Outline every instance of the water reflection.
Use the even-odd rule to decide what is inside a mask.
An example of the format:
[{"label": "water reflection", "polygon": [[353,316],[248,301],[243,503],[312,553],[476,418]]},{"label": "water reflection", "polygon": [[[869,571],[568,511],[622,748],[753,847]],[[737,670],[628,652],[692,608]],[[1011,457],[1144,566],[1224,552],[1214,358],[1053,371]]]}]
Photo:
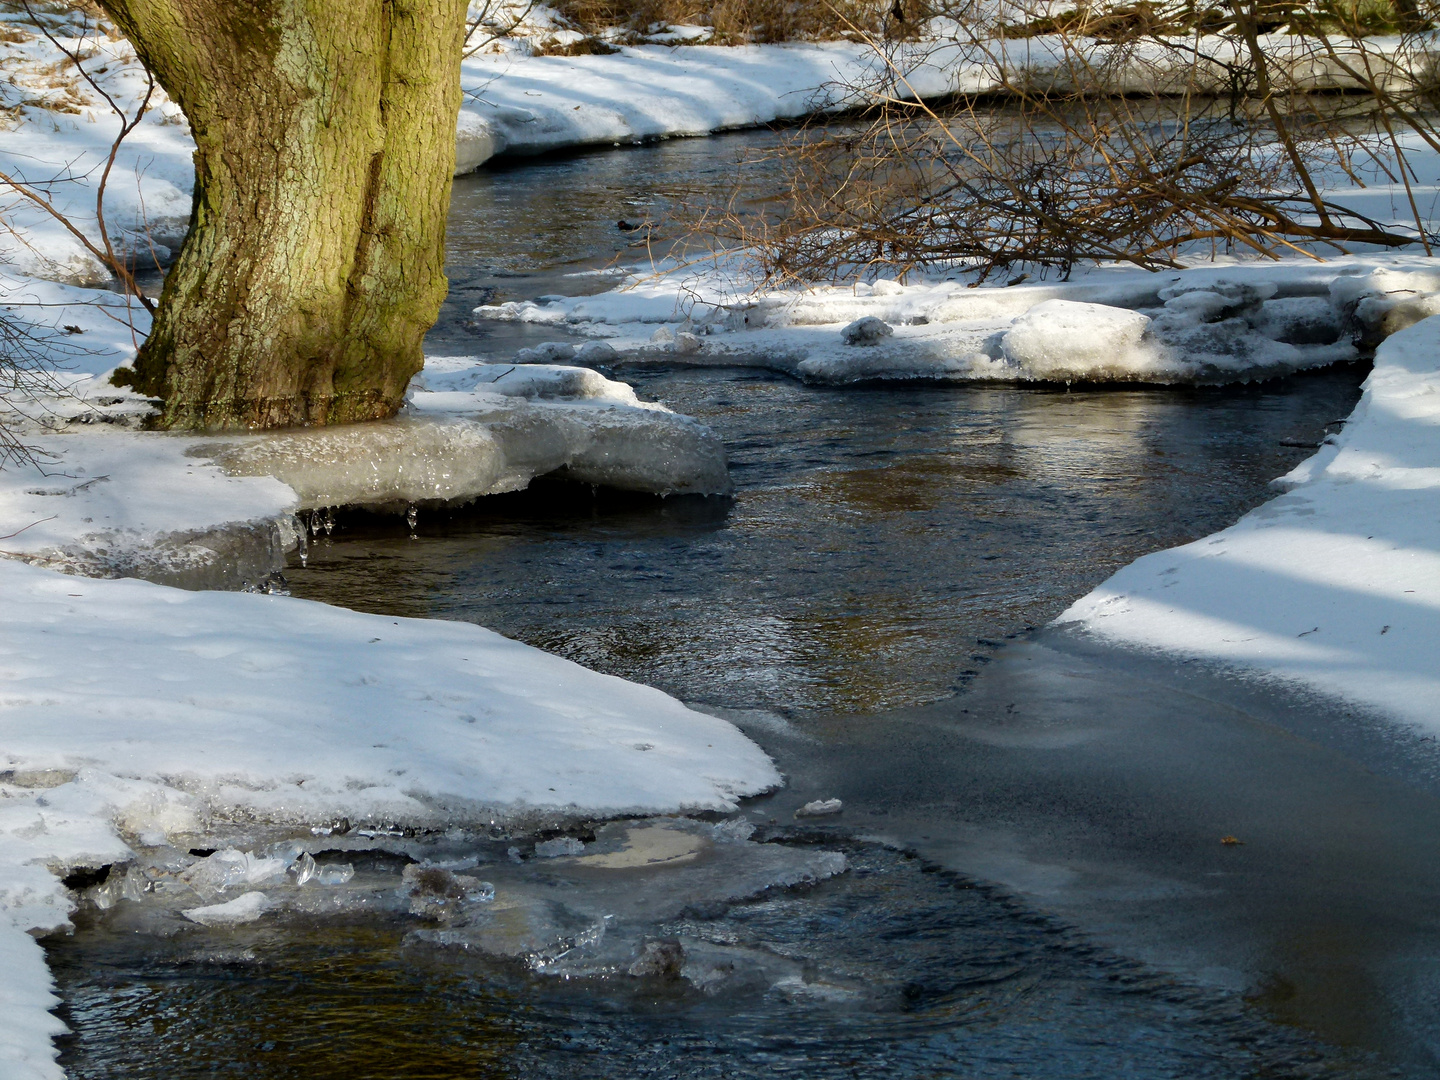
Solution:
[{"label": "water reflection", "polygon": [[804,978],[744,982],[708,993],[683,979],[616,975],[561,980],[475,952],[406,941],[414,920],[304,921],[219,931],[190,927],[163,938],[98,924],[48,951],[76,1034],[62,1039],[62,1063],[73,1080],[322,1077],[714,1078],[1013,1077],[1109,1080],[1125,1075],[1224,1080],[1237,1076],[1379,1075],[1364,1057],[1323,1049],[1301,1033],[1271,1027],[1224,995],[1196,990],[1117,956],[985,889],[879,846],[849,845],[850,871],[810,889],[776,891],[720,911],[686,912],[662,928],[692,950],[742,950],[763,963],[804,970]]},{"label": "water reflection", "polygon": [[735,707],[804,711],[878,711],[943,697],[963,678],[978,644],[1046,621],[1118,567],[1145,552],[1192,539],[1227,524],[1270,494],[1267,483],[1306,455],[1280,441],[1317,442],[1331,419],[1347,414],[1357,395],[1362,368],[1348,367],[1253,387],[1193,390],[1057,390],[1002,386],[819,389],[750,371],[623,371],[643,393],[710,423],[725,440],[737,489],[733,501],[615,499],[583,489],[540,486],[536,492],[486,500],[468,514],[421,520],[418,543],[396,521],[353,519],[291,579],[298,594],[368,610],[475,621],[603,671],[657,685],[688,700]]},{"label": "water reflection", "polygon": [[728,195],[743,159],[746,188],[761,197],[782,183],[778,164],[755,159],[756,154],[778,144],[785,135],[761,130],[731,133],[706,139],[677,139],[625,150],[497,162],[455,181],[447,233],[447,271],[451,288],[438,324],[427,338],[427,352],[459,356],[480,350],[505,359],[517,348],[564,336],[553,329],[471,320],[472,309],[479,304],[530,299],[549,293],[585,295],[611,287],[611,278],[591,273],[616,262],[647,262],[652,243],[663,251],[669,235],[619,229],[618,222],[659,221],[681,205]]}]

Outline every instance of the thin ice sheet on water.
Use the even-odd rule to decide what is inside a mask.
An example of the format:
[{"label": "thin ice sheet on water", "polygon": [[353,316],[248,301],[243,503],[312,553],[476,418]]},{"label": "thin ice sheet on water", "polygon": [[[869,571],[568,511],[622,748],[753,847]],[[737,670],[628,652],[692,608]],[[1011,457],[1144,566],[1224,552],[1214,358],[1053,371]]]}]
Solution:
[{"label": "thin ice sheet on water", "polygon": [[[1428,318],[1384,340],[1358,405],[1340,432],[1277,484],[1288,491],[1217,534],[1136,560],[1072,606],[1058,619],[1109,642],[1211,660],[1283,680],[1407,722],[1430,735],[1440,733],[1440,668],[1435,664],[1440,633],[1440,554],[1435,523],[1440,522],[1440,319]],[[1336,282],[1339,299],[1368,306],[1371,321],[1394,318],[1397,328],[1414,313],[1416,294],[1393,291],[1395,277],[1382,274]]]}]

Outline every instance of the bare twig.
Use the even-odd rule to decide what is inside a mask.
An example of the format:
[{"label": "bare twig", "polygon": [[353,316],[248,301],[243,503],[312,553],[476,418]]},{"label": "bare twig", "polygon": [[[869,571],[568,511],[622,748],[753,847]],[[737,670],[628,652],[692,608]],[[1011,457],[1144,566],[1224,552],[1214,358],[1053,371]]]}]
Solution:
[{"label": "bare twig", "polygon": [[[155,89],[154,76],[145,68],[146,91],[133,117],[129,114],[85,67],[79,49],[70,49],[57,38],[46,22],[37,15],[29,0],[22,0],[22,4],[31,21],[54,47],[67,57],[92,90],[103,99],[120,121],[120,129],[109,150],[96,189],[95,212],[100,240],[98,244],[90,239],[60,210],[34,186],[0,170],[0,179],[47,213],[71,234],[119,280],[129,294],[133,295],[150,314],[155,313],[155,304],[138,285],[131,269],[115,250],[105,222],[104,200],[109,178],[123,142],[143,120]],[[91,30],[87,21],[82,39]]]},{"label": "bare twig", "polygon": [[20,535],[31,528],[50,520],[54,520],[59,515],[53,515],[35,521],[9,534],[0,535],[0,540],[7,540]]},{"label": "bare twig", "polygon": [[[951,0],[930,11],[947,16],[956,31],[941,47],[986,90],[937,104],[924,101],[907,74],[926,54],[913,46],[902,60],[893,44],[832,5],[831,16],[880,61],[872,79],[840,87],[841,98],[864,106],[860,118],[803,128],[770,157],[786,175],[785,197],[761,207],[741,195],[692,210],[690,241],[718,258],[738,247],[750,250],[770,282],[905,273],[924,267],[970,268],[980,281],[1004,267],[1027,264],[1066,273],[1080,260],[1121,261],[1152,268],[1179,266],[1193,253],[1241,250],[1267,258],[1363,248],[1432,247],[1428,224],[1417,203],[1406,139],[1412,134],[1432,149],[1440,144],[1428,103],[1440,95],[1428,85],[1434,0],[1395,16],[1403,32],[1373,39],[1353,7],[1225,0],[1207,9],[1178,0],[1102,6],[1085,4],[1057,15],[1047,0],[1013,0],[1002,8]],[[1381,221],[1326,190],[1334,174],[1361,188],[1371,174],[1403,189],[1410,223]]]}]

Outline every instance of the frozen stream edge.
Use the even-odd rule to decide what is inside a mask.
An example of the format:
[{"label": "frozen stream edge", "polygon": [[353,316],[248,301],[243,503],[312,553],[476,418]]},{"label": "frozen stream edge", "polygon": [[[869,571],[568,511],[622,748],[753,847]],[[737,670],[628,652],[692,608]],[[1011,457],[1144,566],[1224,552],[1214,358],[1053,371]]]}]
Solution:
[{"label": "frozen stream edge", "polygon": [[[327,826],[341,816],[387,828],[439,829],[461,822],[523,831],[588,818],[734,808],[738,799],[774,788],[781,779],[766,755],[727,722],[691,710],[660,692],[594,673],[471,625],[369,616],[279,596],[184,592],[144,582],[90,580],[0,559],[0,636],[6,740],[0,821],[0,959],[5,963],[0,1058],[14,1077],[57,1077],[52,985],[36,935],[66,926],[74,901],[59,879],[72,869],[134,861],[136,845],[197,844],[238,825]],[[1433,548],[1440,489],[1440,324],[1429,317],[1383,343],[1346,433],[1289,475],[1293,490],[1215,537],[1137,561],[1067,612],[1111,641],[1218,659],[1364,703],[1418,726],[1440,731],[1440,695],[1429,662],[1440,634],[1440,573]],[[286,513],[297,505],[294,491],[272,478],[236,478],[212,467],[204,475],[225,509],[283,499]],[[148,498],[114,468],[103,484],[72,476],[65,491],[26,496],[75,504]],[[1426,316],[1427,295],[1397,274],[1395,289],[1368,292],[1378,320],[1407,306]],[[1207,576],[1220,561],[1177,553],[1205,553],[1232,534],[1245,540],[1244,575]],[[179,474],[137,472],[195,494],[196,460],[178,452],[167,465]],[[416,408],[443,415],[475,387],[421,392]],[[1344,630],[1341,639],[1310,642],[1316,631],[1264,625],[1277,616]],[[133,433],[76,438],[107,449],[106,468]],[[1258,646],[1235,648],[1234,629],[1259,626]],[[1116,605],[1114,596],[1166,600]],[[364,672],[356,672],[351,649],[366,655]],[[1346,614],[1363,598],[1363,620]],[[617,408],[616,402],[564,408]]]}]

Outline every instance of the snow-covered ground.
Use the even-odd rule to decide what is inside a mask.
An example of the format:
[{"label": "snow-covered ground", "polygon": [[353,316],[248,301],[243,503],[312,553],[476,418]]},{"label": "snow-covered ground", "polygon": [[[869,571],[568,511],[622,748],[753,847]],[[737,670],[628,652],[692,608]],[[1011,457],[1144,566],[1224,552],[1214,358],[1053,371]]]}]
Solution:
[{"label": "snow-covered ground", "polygon": [[599,674],[469,624],[370,616],[288,597],[186,592],[144,582],[83,579],[0,559],[0,679],[0,951],[5,977],[0,979],[0,1073],[8,1079],[58,1075],[49,1038],[59,1030],[38,944],[29,935],[64,927],[74,902],[59,880],[70,868],[132,862],[143,848],[207,846],[228,826],[328,827],[338,819],[377,829],[529,828],[621,814],[734,809],[735,800],[781,782],[768,757],[727,722],[691,710],[659,691]]},{"label": "snow-covered ground", "polygon": [[[583,347],[592,358],[599,343],[611,348],[603,362],[763,367],[818,384],[836,385],[876,380],[1221,383],[1262,379],[1356,358],[1356,335],[1373,341],[1397,328],[1409,312],[1412,320],[1439,309],[1440,275],[1423,256],[1387,256],[1271,264],[1215,262],[1185,271],[1157,273],[1110,267],[1078,271],[1070,282],[975,288],[962,277],[902,284],[892,281],[754,292],[743,275],[716,270],[637,271],[617,288],[597,295],[484,305],[474,310],[478,318],[529,323],[601,339],[581,346],[555,341],[517,352],[516,363],[571,361]],[[1370,276],[1377,265],[1389,268],[1387,279]],[[1359,301],[1373,292],[1391,299]]]},{"label": "snow-covered ground", "polygon": [[[1051,77],[1077,63],[1076,44],[1045,36],[980,44],[946,39],[953,29],[936,23],[934,39],[893,45],[883,59],[869,45],[840,41],[729,47],[682,44],[694,34],[659,34],[675,44],[626,45],[611,55],[532,55],[535,39],[557,37],[542,26],[516,39],[503,39],[465,59],[460,75],[465,98],[457,124],[457,174],[472,170],[497,154],[524,154],[695,135],[852,108],[869,102],[876,91],[934,99],[957,93],[995,93],[1020,76]],[[76,74],[61,52],[36,30],[22,10],[0,10],[0,131],[0,170],[36,188],[87,235],[97,240],[96,186],[122,119]],[[181,110],[156,87],[147,112],[117,153],[105,197],[106,226],[117,249],[164,262],[178,249],[189,219],[193,144]],[[18,272],[80,284],[99,284],[108,277],[95,257],[54,219],[0,182],[0,204],[9,226],[0,232],[0,263]],[[48,10],[44,17],[58,41],[74,54],[127,116],[135,116],[148,87],[131,45],[120,35],[97,31],[83,10]],[[1131,49],[1119,65],[1106,58],[1113,46],[1081,42],[1089,66],[1108,70],[1117,90],[1144,91],[1193,73],[1180,62],[1186,54],[1148,48]],[[1326,90],[1350,85],[1338,61],[1365,67],[1343,44],[1334,58],[1312,56],[1313,44],[1276,34],[1263,42],[1276,64],[1293,55],[1302,81]],[[1383,183],[1347,200],[1380,220],[1408,221],[1408,196],[1401,185]],[[1229,89],[1223,63],[1235,44],[1206,38],[1195,45],[1218,61],[1209,71],[1222,94]],[[1403,48],[1399,39],[1375,38],[1365,44],[1371,66]],[[1422,205],[1434,203],[1437,189],[1422,182],[1416,193]]]},{"label": "snow-covered ground", "polygon": [[1329,438],[1319,452],[1276,483],[1288,492],[1250,513],[1235,525],[1200,541],[1140,558],[1070,607],[1059,619],[1110,643],[1212,661],[1314,691],[1408,723],[1428,736],[1440,735],[1440,319],[1429,318],[1396,334],[1380,345],[1361,400],[1340,434]]}]

